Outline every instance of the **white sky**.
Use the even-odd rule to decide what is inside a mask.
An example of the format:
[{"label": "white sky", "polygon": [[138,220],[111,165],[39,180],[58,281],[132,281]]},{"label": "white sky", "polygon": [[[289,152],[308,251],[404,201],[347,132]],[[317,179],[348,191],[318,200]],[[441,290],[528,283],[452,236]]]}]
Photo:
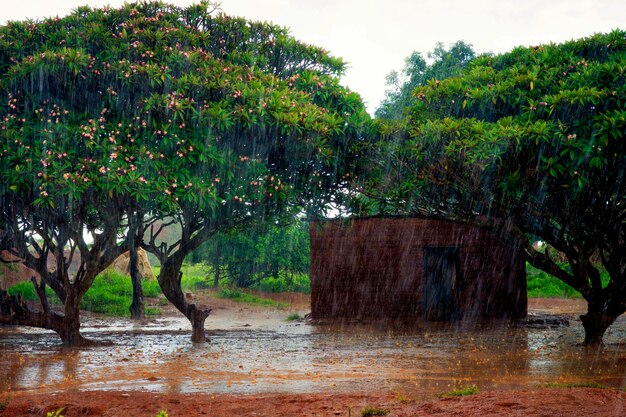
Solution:
[{"label": "white sky", "polygon": [[[267,20],[289,28],[295,37],[305,42],[321,46],[347,61],[350,67],[342,81],[354,91],[360,93],[372,114],[383,96],[385,75],[394,69],[402,69],[404,58],[414,51],[420,51],[425,55],[434,48],[437,41],[447,46],[459,39],[471,44],[477,52],[505,52],[519,45],[525,46],[551,42],[560,42],[618,28],[626,30],[626,0],[334,0],[221,0],[221,6],[226,13],[245,17],[252,20]],[[124,0],[0,0],[0,23],[4,24],[7,20],[19,20],[67,14],[78,6],[87,4],[94,7],[108,4],[112,6],[123,4]],[[193,0],[165,0],[180,5],[192,4]]]}]

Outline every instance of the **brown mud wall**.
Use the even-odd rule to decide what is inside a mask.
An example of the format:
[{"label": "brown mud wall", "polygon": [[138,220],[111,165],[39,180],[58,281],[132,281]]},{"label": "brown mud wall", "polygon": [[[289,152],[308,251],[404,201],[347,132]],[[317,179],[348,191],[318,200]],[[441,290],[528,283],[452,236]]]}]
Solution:
[{"label": "brown mud wall", "polygon": [[488,230],[471,225],[420,218],[366,218],[360,219],[312,222],[310,226],[311,264],[311,299],[313,319],[383,320],[410,320],[424,317],[425,248],[457,247],[461,276],[459,280],[457,318],[472,320],[487,318],[519,319],[527,315],[527,293],[525,269],[525,258],[520,246]]}]

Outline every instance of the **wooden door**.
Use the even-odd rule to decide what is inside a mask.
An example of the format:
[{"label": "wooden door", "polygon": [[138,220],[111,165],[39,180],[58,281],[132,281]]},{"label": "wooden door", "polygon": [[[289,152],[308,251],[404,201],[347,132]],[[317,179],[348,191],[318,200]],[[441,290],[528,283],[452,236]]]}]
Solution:
[{"label": "wooden door", "polygon": [[459,247],[426,247],[424,250],[424,311],[425,319],[431,321],[448,321],[457,318],[459,311],[459,292],[461,280]]}]

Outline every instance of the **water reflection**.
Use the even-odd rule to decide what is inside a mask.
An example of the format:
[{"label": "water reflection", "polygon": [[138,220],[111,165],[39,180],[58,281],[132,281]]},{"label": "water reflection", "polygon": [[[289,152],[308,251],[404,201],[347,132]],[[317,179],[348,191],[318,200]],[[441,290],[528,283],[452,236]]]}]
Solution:
[{"label": "water reflection", "polygon": [[145,390],[163,392],[212,392],[219,393],[304,392],[366,390],[391,390],[414,398],[446,391],[459,386],[476,384],[482,389],[509,389],[556,382],[595,382],[618,388],[624,387],[626,371],[626,345],[620,344],[626,334],[626,324],[621,319],[607,335],[607,346],[599,351],[587,350],[575,344],[582,339],[582,330],[577,322],[569,328],[551,329],[510,328],[505,326],[476,329],[397,329],[378,326],[317,326],[279,323],[263,327],[239,328],[213,331],[210,344],[194,345],[189,342],[188,332],[152,328],[132,333],[91,328],[84,333],[94,339],[114,340],[114,346],[98,346],[85,349],[63,349],[58,347],[58,339],[52,334],[19,331],[13,328],[0,328],[0,392],[24,390],[44,392],[91,389]]}]

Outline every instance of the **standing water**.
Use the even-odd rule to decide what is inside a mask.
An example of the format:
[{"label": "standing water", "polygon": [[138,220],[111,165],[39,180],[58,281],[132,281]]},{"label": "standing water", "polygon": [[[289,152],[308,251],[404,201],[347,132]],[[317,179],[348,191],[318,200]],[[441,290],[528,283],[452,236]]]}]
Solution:
[{"label": "standing water", "polygon": [[322,326],[286,322],[282,319],[267,317],[241,321],[214,319],[212,325],[221,329],[209,332],[210,343],[197,345],[191,344],[185,319],[163,318],[139,327],[131,321],[119,320],[103,323],[93,319],[86,322],[83,333],[92,339],[111,341],[109,345],[78,349],[61,348],[55,334],[18,328],[0,327],[0,392],[20,391],[41,393],[80,390],[136,390],[160,392],[257,393],[277,392],[306,393],[316,392],[389,391],[416,398],[424,398],[459,387],[475,384],[482,390],[522,388],[554,383],[595,383],[623,389],[626,372],[626,345],[620,343],[626,337],[626,320],[622,317],[609,330],[605,338],[607,344],[602,350],[589,350],[577,345],[583,338],[582,325],[574,319],[570,327],[538,328],[500,326],[476,329],[442,329],[436,327],[409,329],[370,325]]}]

